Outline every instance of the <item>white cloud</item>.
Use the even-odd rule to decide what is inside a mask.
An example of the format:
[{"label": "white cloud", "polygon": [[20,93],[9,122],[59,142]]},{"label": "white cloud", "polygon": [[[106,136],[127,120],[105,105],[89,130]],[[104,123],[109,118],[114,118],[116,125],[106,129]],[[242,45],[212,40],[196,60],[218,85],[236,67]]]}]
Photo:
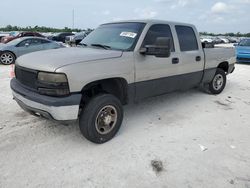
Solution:
[{"label": "white cloud", "polygon": [[212,6],[211,11],[213,13],[225,13],[229,11],[229,9],[228,5],[222,2],[218,2],[216,3]]},{"label": "white cloud", "polygon": [[177,8],[178,7],[185,7],[194,3],[198,2],[198,0],[178,0],[174,1],[170,0],[153,0],[154,2],[161,3],[170,3],[170,8],[173,9]]},{"label": "white cloud", "polygon": [[141,8],[137,8],[134,10],[134,14],[135,12],[138,18],[148,19],[155,18],[158,14],[158,12],[152,9],[148,8],[140,9]]}]

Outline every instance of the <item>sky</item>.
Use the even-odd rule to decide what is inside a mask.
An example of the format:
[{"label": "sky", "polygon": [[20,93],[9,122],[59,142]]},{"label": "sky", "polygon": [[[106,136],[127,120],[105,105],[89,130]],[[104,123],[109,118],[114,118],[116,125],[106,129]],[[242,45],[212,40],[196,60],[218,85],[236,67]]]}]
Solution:
[{"label": "sky", "polygon": [[250,0],[165,0],[102,0],[35,0],[10,0],[1,0],[0,23],[1,27],[8,25],[27,26],[44,26],[60,28],[67,27],[73,28],[73,9],[74,11],[74,27],[83,29],[90,28],[95,28],[100,24],[113,21],[133,19],[157,19],[182,22],[191,23],[196,25],[199,31],[202,31],[218,33],[233,32],[250,33],[250,18],[249,14],[250,8]]}]

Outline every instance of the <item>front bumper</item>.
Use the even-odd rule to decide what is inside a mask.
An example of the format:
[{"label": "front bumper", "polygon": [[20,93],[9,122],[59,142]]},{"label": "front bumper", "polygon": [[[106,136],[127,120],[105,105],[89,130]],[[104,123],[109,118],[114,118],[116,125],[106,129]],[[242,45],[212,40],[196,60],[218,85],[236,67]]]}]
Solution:
[{"label": "front bumper", "polygon": [[237,57],[237,63],[250,63],[250,57],[246,58],[241,57]]},{"label": "front bumper", "polygon": [[237,62],[240,63],[242,62],[243,64],[244,62],[249,63],[250,61],[250,54],[249,53],[241,54],[243,53],[238,53],[237,56]]},{"label": "front bumper", "polygon": [[63,121],[76,120],[78,117],[80,101],[81,101],[81,94],[73,94],[69,96],[65,97],[53,97],[42,95],[39,94],[33,91],[31,91],[26,88],[18,81],[14,78],[11,81],[11,87],[13,95],[13,98],[16,100],[20,107],[34,115],[39,115],[49,119],[51,119],[59,121]]}]

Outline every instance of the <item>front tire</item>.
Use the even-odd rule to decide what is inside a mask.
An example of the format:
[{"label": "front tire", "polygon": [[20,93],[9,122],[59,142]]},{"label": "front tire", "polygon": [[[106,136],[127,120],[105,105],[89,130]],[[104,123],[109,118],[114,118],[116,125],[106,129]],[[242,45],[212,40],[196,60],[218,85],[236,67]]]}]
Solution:
[{"label": "front tire", "polygon": [[90,100],[82,111],[80,115],[79,124],[80,129],[85,138],[92,142],[99,144],[105,143],[113,138],[119,130],[122,123],[123,117],[123,110],[121,102],[114,96],[110,94],[102,94],[94,97]]},{"label": "front tire", "polygon": [[13,53],[9,52],[3,52],[0,56],[0,62],[4,65],[9,65],[14,63],[16,58],[15,59],[15,55]]},{"label": "front tire", "polygon": [[226,83],[226,76],[225,71],[219,68],[218,68],[212,81],[209,83],[208,88],[209,92],[212,94],[219,94],[224,90]]}]

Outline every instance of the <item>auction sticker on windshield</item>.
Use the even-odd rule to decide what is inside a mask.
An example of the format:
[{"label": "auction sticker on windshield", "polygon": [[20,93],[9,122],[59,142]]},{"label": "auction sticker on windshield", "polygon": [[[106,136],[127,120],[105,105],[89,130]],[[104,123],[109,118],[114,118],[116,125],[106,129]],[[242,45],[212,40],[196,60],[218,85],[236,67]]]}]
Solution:
[{"label": "auction sticker on windshield", "polygon": [[131,32],[123,32],[119,35],[124,37],[135,38],[137,35],[137,33]]}]

